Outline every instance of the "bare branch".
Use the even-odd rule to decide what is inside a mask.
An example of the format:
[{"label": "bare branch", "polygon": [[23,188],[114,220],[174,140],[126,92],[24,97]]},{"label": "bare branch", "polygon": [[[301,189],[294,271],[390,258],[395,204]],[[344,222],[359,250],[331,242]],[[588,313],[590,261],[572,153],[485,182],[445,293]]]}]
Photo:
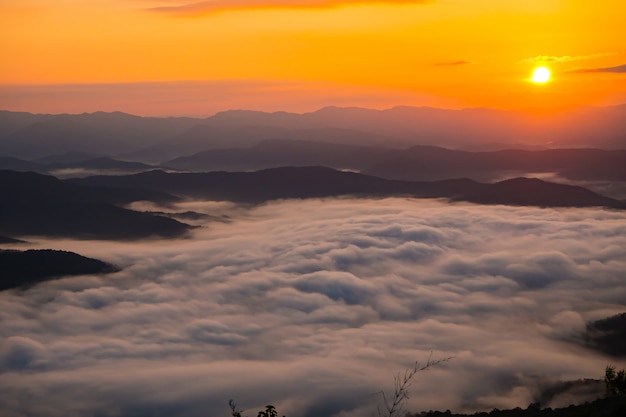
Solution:
[{"label": "bare branch", "polygon": [[404,374],[398,373],[394,378],[394,391],[392,397],[388,398],[385,392],[381,390],[380,394],[383,404],[381,411],[381,404],[377,405],[378,417],[393,417],[400,416],[404,408],[405,400],[409,399],[409,389],[412,384],[413,377],[419,372],[424,371],[443,362],[446,362],[454,357],[439,359],[432,361],[432,351],[425,365],[421,365],[416,361],[413,367],[405,370]]}]

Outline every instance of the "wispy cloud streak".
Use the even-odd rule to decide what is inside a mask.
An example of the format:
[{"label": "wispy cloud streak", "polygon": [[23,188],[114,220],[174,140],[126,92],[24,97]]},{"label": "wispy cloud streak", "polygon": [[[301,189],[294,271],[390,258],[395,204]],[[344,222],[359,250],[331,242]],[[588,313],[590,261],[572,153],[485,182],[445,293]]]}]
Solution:
[{"label": "wispy cloud streak", "polygon": [[464,60],[460,60],[456,61],[444,62],[436,63],[435,66],[455,66],[468,65],[472,63],[472,62]]},{"label": "wispy cloud streak", "polygon": [[583,55],[578,55],[572,56],[568,55],[558,56],[540,55],[533,57],[525,58],[519,61],[519,63],[554,63],[569,62],[585,60],[589,60],[611,56],[616,55],[615,53],[605,52],[603,53],[599,53]]},{"label": "wispy cloud streak", "polygon": [[612,67],[590,68],[583,68],[567,71],[569,73],[626,73],[626,64]]},{"label": "wispy cloud streak", "polygon": [[436,0],[216,0],[212,1],[188,2],[179,5],[171,6],[154,7],[148,10],[168,13],[178,15],[199,15],[231,10],[260,9],[291,9],[314,8],[327,8],[358,4],[387,4],[404,5],[427,4],[432,3]]}]

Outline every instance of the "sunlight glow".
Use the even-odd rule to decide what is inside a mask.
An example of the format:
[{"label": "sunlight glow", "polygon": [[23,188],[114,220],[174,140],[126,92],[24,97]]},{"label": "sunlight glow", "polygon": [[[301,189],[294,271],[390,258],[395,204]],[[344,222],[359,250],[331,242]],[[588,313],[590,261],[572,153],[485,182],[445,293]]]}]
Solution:
[{"label": "sunlight glow", "polygon": [[547,82],[550,81],[551,77],[551,71],[546,67],[541,66],[535,69],[533,72],[531,80],[533,82],[542,84]]}]

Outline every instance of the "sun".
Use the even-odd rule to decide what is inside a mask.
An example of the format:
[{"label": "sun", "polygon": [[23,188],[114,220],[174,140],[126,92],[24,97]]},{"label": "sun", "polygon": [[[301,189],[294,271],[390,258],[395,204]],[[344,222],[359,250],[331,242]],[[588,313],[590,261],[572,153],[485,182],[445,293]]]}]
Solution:
[{"label": "sun", "polygon": [[547,82],[550,81],[551,77],[551,71],[546,67],[542,66],[535,69],[534,70],[531,79],[532,82],[542,84]]}]

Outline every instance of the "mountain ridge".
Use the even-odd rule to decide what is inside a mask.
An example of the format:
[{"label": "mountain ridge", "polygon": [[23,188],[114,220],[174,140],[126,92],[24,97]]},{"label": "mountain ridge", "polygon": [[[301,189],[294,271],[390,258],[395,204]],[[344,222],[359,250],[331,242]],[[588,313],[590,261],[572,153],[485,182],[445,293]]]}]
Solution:
[{"label": "mountain ridge", "polygon": [[[320,128],[333,128],[356,131],[355,136],[379,135],[405,147],[412,144],[431,145],[462,149],[483,148],[490,143],[505,143],[511,146],[533,145],[551,147],[580,146],[592,146],[605,149],[626,149],[626,139],[621,132],[626,131],[626,105],[597,108],[588,107],[565,111],[547,116],[525,114],[511,111],[480,108],[458,109],[400,106],[382,110],[358,108],[327,107],[308,113],[269,112],[234,110],[224,111],[207,118],[187,118],[181,117],[163,118],[134,116],[124,113],[109,113],[101,112],[76,115],[40,115],[0,111],[0,148],[0,155],[34,159],[49,154],[75,151],[92,152],[108,156],[131,154],[140,162],[164,162],[143,160],[139,158],[143,153],[145,159],[154,159],[161,152],[170,155],[168,159],[226,145],[230,147],[248,146],[266,139],[275,139],[276,132],[291,131],[292,139],[298,139],[298,131]],[[358,139],[346,137],[343,143],[362,144]],[[177,147],[177,139],[187,136],[191,139]],[[324,134],[320,134],[310,139],[325,141]]]},{"label": "mountain ridge", "polygon": [[[456,179],[428,182],[397,181],[351,172],[338,171],[327,167],[289,167],[273,168],[252,172],[230,172],[219,171],[204,173],[169,173],[159,170],[124,176],[99,176],[66,180],[70,183],[93,186],[124,187],[140,188],[175,194],[184,198],[233,201],[243,203],[260,203],[276,199],[336,197],[340,196],[377,197],[445,198],[455,201],[464,201],[489,204],[527,205],[559,207],[587,207],[598,206],[623,209],[625,203],[596,193],[582,187],[552,183],[537,179],[518,178],[492,184],[482,183],[467,179]],[[519,192],[523,192],[524,198],[520,198]]]},{"label": "mountain ridge", "polygon": [[10,238],[32,235],[57,236],[70,236],[80,238],[123,239],[137,239],[151,237],[169,238],[182,236],[192,228],[188,225],[168,218],[135,211],[120,207],[134,201],[146,200],[164,204],[179,201],[174,196],[155,190],[145,190],[129,188],[91,187],[84,187],[63,182],[54,177],[30,172],[24,173],[0,170],[0,195],[6,196],[0,205],[0,235]]}]

